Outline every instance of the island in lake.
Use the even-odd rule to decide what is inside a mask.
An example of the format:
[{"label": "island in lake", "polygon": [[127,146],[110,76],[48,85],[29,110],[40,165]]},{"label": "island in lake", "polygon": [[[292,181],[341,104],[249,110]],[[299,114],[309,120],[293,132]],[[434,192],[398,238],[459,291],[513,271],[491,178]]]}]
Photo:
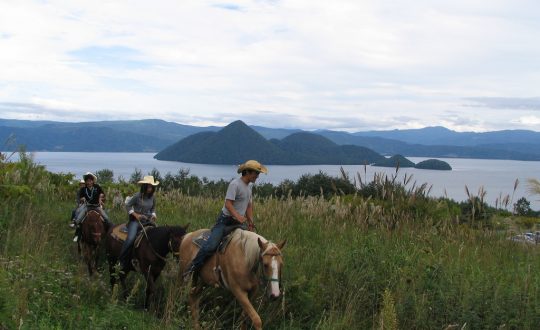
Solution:
[{"label": "island in lake", "polygon": [[241,121],[236,121],[215,132],[200,132],[182,139],[159,152],[153,157],[159,160],[174,161],[189,163],[214,164],[239,164],[248,159],[256,159],[266,164],[275,165],[324,165],[387,164],[397,163],[393,160],[399,160],[400,166],[412,164],[408,167],[413,167],[414,163],[402,156],[398,155],[388,159],[369,148],[352,145],[338,145],[327,138],[317,134],[306,132],[299,132],[291,134],[281,139],[266,139],[259,133]]}]

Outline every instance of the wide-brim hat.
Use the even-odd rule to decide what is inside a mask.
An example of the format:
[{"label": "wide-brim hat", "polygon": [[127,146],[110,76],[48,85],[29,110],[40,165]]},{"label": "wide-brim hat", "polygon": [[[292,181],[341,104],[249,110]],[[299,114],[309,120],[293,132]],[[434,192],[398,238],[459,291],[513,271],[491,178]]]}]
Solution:
[{"label": "wide-brim hat", "polygon": [[261,173],[268,173],[268,169],[263,165],[257,161],[255,160],[249,160],[243,164],[239,165],[238,170],[237,172],[240,173],[245,170],[252,170]]},{"label": "wide-brim hat", "polygon": [[90,172],[87,172],[87,173],[83,175],[83,180],[86,181],[88,177],[92,177],[94,182],[97,182],[97,176]]},{"label": "wide-brim hat", "polygon": [[137,184],[152,184],[150,185],[155,186],[159,185],[160,182],[155,180],[153,176],[144,176],[143,180],[138,181]]}]

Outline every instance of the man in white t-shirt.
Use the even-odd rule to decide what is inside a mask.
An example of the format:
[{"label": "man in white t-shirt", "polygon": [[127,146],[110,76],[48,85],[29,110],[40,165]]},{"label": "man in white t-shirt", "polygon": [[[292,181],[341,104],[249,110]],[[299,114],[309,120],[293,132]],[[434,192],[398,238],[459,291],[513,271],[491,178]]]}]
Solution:
[{"label": "man in white t-shirt", "polygon": [[250,160],[239,166],[238,171],[242,176],[231,181],[228,187],[225,199],[224,205],[211,231],[210,237],[201,248],[195,258],[193,259],[191,267],[184,272],[184,277],[190,276],[193,273],[197,273],[202,267],[207,258],[213,254],[218,247],[223,237],[224,231],[227,226],[238,224],[245,224],[249,228],[253,228],[252,188],[252,184],[256,181],[260,173],[267,173],[267,167],[254,160]]}]

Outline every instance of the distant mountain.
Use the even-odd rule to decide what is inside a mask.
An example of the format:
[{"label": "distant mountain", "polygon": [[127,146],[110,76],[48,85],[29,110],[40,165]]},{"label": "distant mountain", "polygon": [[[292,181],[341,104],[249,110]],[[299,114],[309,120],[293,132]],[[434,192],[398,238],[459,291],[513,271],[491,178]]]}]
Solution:
[{"label": "distant mountain", "polygon": [[219,164],[238,164],[249,159],[256,159],[264,163],[279,163],[284,160],[284,155],[283,151],[241,121],[235,121],[217,132],[208,132],[198,133],[185,138],[157,153],[154,158],[161,160],[178,161],[190,163]]},{"label": "distant mountain", "polygon": [[[432,145],[412,144],[400,141],[382,137],[368,136],[363,136],[358,133],[351,134],[346,132],[326,131],[321,131],[318,133],[338,144],[349,144],[367,147],[384,155],[402,154],[409,157],[426,157],[459,158],[494,159],[535,160],[540,160],[540,144],[535,144],[525,143],[521,144],[513,143],[486,145],[467,146],[445,145]],[[425,137],[426,141],[430,141],[430,138]],[[535,132],[530,133],[540,134]]]},{"label": "distant mountain", "polygon": [[356,146],[339,146],[331,141],[319,135],[305,132],[295,133],[281,140],[275,139],[267,140],[261,135],[241,121],[235,121],[217,132],[211,132],[199,133],[185,138],[155,155],[155,159],[179,161],[191,163],[220,164],[238,164],[250,159],[256,159],[267,164],[297,165],[304,164],[369,164],[384,157],[369,149]]},{"label": "distant mountain", "polygon": [[540,145],[540,132],[525,130],[506,130],[480,133],[472,132],[456,132],[443,127],[438,126],[436,127],[428,127],[420,129],[397,130],[381,131],[373,131],[352,133],[356,136],[376,137],[402,141],[410,144],[433,145],[460,146],[475,146],[518,143],[519,144],[526,143]]},{"label": "distant mountain", "polygon": [[[16,149],[16,145],[6,146],[5,141],[11,134],[15,135],[18,144],[26,145],[28,151],[67,151],[156,152],[165,148],[188,136],[203,132],[217,132],[223,128],[214,126],[201,127],[179,124],[156,119],[138,120],[82,122],[77,123],[0,119],[0,149]],[[540,132],[521,130],[512,130],[481,133],[467,132],[462,133],[453,131],[443,127],[427,127],[422,129],[379,131],[360,132],[352,133],[324,130],[315,131],[311,133],[321,135],[339,145],[353,145],[367,148],[384,155],[401,154],[410,157],[433,157],[529,160],[540,160]],[[285,129],[250,126],[266,139],[281,140],[295,133],[305,132],[297,129]],[[98,134],[103,143],[90,145],[85,139],[76,139],[77,134],[83,136],[89,134]]]},{"label": "distant mountain", "polygon": [[[107,136],[101,136],[105,139],[116,139],[125,137],[127,132],[131,138],[132,142],[126,141],[128,139],[114,141],[115,148],[107,149],[107,143],[94,151],[123,151],[127,152],[140,151],[157,152],[181,139],[196,133],[221,130],[222,127],[211,126],[207,127],[201,127],[179,124],[156,119],[115,121],[73,122],[38,121],[0,119],[0,147],[11,134],[15,135],[18,144],[24,144],[29,151],[89,151],[83,140],[72,140],[73,131],[89,132],[98,129],[108,129],[99,131],[103,134],[111,134]],[[266,138],[282,138],[299,130],[276,129],[254,126]],[[146,141],[149,135],[156,140],[150,143]],[[136,141],[144,141],[138,147],[133,143]],[[56,132],[44,136],[40,132]],[[123,143],[126,148],[121,148]]]},{"label": "distant mountain", "polygon": [[294,162],[300,164],[370,164],[384,158],[373,150],[363,147],[348,145],[340,146],[328,139],[320,135],[306,132],[301,132],[292,134],[279,141],[272,140],[272,142],[291,155],[295,158]]},{"label": "distant mountain", "polygon": [[0,141],[7,141],[11,133],[15,138],[15,144],[2,146],[2,150],[15,150],[19,144],[23,141],[28,151],[66,151],[109,152],[128,152],[155,151],[168,142],[152,136],[119,131],[104,127],[82,128],[53,128],[48,125],[42,127],[26,128],[0,127]]},{"label": "distant mountain", "polygon": [[404,156],[400,155],[395,155],[389,158],[384,158],[384,159],[373,164],[373,166],[384,167],[392,167],[396,168],[398,167],[402,168],[415,167],[415,163],[405,158]]},{"label": "distant mountain", "polygon": [[260,134],[267,139],[282,139],[294,133],[301,132],[303,131],[299,129],[286,129],[274,128],[270,128],[259,126],[249,126],[252,128]]},{"label": "distant mountain", "polygon": [[452,137],[457,133],[444,127],[436,126],[438,127],[428,127],[420,129],[391,130],[383,131],[370,131],[353,133],[353,135],[358,136],[378,137],[400,141],[411,144],[427,144],[426,141],[430,141],[430,144],[445,144],[438,142]]},{"label": "distant mountain", "polygon": [[441,170],[452,170],[452,168],[447,162],[435,159],[427,159],[416,164],[414,168],[420,169]]}]

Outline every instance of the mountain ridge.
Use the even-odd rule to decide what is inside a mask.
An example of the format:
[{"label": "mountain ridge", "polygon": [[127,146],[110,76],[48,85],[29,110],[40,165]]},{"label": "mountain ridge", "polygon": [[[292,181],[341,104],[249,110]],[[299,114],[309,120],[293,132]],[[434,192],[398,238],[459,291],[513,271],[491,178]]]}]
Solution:
[{"label": "mountain ridge", "polygon": [[267,140],[263,136],[241,121],[235,121],[217,132],[198,133],[183,139],[159,152],[153,157],[159,160],[178,161],[190,163],[221,164],[238,164],[248,159],[256,159],[266,164],[275,165],[350,164],[356,164],[371,163],[385,158],[370,149],[356,146],[340,146],[322,136],[307,132],[300,132],[294,133],[280,140],[276,139]]},{"label": "mountain ridge", "polygon": [[[0,142],[5,150],[15,150],[18,144],[25,144],[28,151],[85,151],[108,152],[158,152],[184,138],[196,133],[209,131],[215,132],[223,128],[215,126],[202,127],[180,124],[159,119],[79,122],[32,121],[26,120],[0,119]],[[456,132],[440,126],[418,129],[359,132],[352,133],[327,130],[318,130],[307,133],[322,135],[338,145],[353,145],[365,147],[384,155],[402,154],[409,157],[446,157],[492,159],[540,160],[540,132],[525,130],[506,130],[480,133],[470,132]],[[270,128],[259,126],[250,126],[267,139],[282,139],[292,134],[304,131],[298,129]],[[75,138],[69,129],[78,130],[81,136],[104,127],[110,130],[100,130],[105,143],[89,148],[87,143],[81,139],[76,139],[72,142],[65,143]],[[8,145],[4,144],[13,133],[16,138],[16,144]],[[404,140],[397,140],[392,137],[398,137]],[[429,136],[430,132],[436,136]]]}]

